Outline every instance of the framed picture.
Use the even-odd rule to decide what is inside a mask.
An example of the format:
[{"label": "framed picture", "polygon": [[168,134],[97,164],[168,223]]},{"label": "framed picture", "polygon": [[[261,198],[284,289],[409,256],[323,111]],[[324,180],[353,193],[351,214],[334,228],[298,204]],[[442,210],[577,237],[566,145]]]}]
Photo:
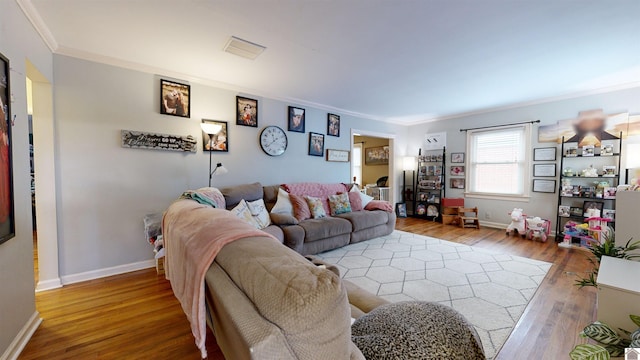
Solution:
[{"label": "framed picture", "polygon": [[581,216],[583,215],[583,211],[582,208],[578,207],[570,207],[570,216]]},{"label": "framed picture", "polygon": [[533,160],[536,161],[555,161],[556,159],[556,154],[557,148],[555,147],[547,147],[543,148],[534,148],[534,153]]},{"label": "framed picture", "polygon": [[258,127],[258,100],[243,97],[239,96],[236,96],[236,112],[237,116],[236,121],[236,125],[255,127]]},{"label": "framed picture", "polygon": [[289,106],[288,109],[288,131],[305,133],[305,109]]},{"label": "framed picture", "polygon": [[465,158],[464,153],[451,153],[451,163],[464,163]]},{"label": "framed picture", "polygon": [[450,181],[450,188],[455,189],[464,189],[465,187],[465,179],[463,178],[451,178]]},{"label": "framed picture", "polygon": [[340,116],[333,114],[328,114],[327,129],[327,135],[339,137],[340,135]]},{"label": "framed picture", "polygon": [[570,207],[567,205],[559,205],[558,212],[558,216],[565,217],[569,217],[570,215]]},{"label": "framed picture", "polygon": [[229,141],[228,136],[228,123],[225,121],[209,120],[203,119],[201,123],[209,123],[222,126],[221,130],[218,133],[211,136],[203,131],[203,151],[217,151],[228,152]]},{"label": "framed picture", "polygon": [[389,146],[381,146],[377,147],[365,148],[365,165],[388,165],[389,157]]},{"label": "framed picture", "polygon": [[465,167],[463,166],[451,166],[450,169],[450,175],[455,176],[464,176],[465,174]]},{"label": "framed picture", "polygon": [[534,192],[555,193],[555,185],[556,181],[554,180],[537,179],[533,179],[533,190]]},{"label": "framed picture", "polygon": [[350,152],[346,150],[327,149],[326,152],[326,161],[341,162],[349,162],[350,160]]},{"label": "framed picture", "polygon": [[534,164],[533,167],[533,176],[536,177],[555,177],[556,175],[556,164]]},{"label": "framed picture", "polygon": [[13,189],[12,152],[11,104],[10,91],[10,67],[9,60],[0,53],[0,153],[4,154],[0,159],[0,244],[14,237],[15,231],[14,196]]},{"label": "framed picture", "polygon": [[603,202],[591,201],[585,201],[583,204],[583,209],[582,209],[584,217],[588,217],[592,209],[597,209],[599,212],[601,216],[602,214],[604,204]]},{"label": "framed picture", "polygon": [[406,218],[407,216],[407,214],[406,203],[396,203],[396,213],[397,217],[402,218]]},{"label": "framed picture", "polygon": [[324,135],[322,134],[310,132],[309,135],[309,148],[308,155],[317,156],[323,156],[324,154]]},{"label": "framed picture", "polygon": [[190,85],[175,82],[163,79],[160,80],[161,90],[161,106],[160,113],[163,114],[190,118]]}]

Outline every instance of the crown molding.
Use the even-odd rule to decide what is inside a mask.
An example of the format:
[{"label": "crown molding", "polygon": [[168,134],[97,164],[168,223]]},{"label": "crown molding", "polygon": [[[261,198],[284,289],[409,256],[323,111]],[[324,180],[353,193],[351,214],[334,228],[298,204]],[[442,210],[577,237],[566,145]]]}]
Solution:
[{"label": "crown molding", "polygon": [[30,0],[16,0],[16,2],[42,39],[50,50],[55,53],[58,48],[58,44],[55,38]]},{"label": "crown molding", "polygon": [[403,124],[409,126],[418,125],[432,122],[448,120],[471,116],[479,115],[529,106],[537,105],[559,101],[607,93],[640,87],[640,81],[634,81],[632,82],[605,87],[574,92],[561,95],[542,98],[533,100],[514,103],[500,106],[492,107],[466,112],[440,116],[436,117],[428,118],[421,120],[404,122]]}]

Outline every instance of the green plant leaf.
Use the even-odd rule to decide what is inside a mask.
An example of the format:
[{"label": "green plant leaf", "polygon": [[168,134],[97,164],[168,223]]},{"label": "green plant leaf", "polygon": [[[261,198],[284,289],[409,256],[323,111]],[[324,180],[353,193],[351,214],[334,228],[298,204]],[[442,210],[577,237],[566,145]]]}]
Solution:
[{"label": "green plant leaf", "polygon": [[611,357],[617,357],[624,356],[624,352],[626,347],[625,345],[620,346],[612,345],[608,345],[604,347],[607,351]]},{"label": "green plant leaf", "polygon": [[640,316],[636,315],[630,315],[630,318],[634,323],[635,324],[640,327]]},{"label": "green plant leaf", "polygon": [[602,344],[607,345],[617,345],[621,343],[623,339],[615,332],[612,328],[605,324],[600,322],[595,322],[583,328],[584,333],[590,338]]},{"label": "green plant leaf", "polygon": [[609,360],[610,356],[607,350],[601,346],[590,344],[580,344],[575,347],[570,353],[570,358],[573,360]]}]

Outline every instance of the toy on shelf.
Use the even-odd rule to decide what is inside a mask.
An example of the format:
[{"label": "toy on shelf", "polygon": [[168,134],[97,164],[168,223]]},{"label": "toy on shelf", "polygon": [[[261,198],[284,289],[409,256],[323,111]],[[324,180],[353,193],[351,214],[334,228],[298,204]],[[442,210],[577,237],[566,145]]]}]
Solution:
[{"label": "toy on shelf", "polygon": [[506,229],[506,234],[511,235],[515,231],[524,238],[525,235],[525,227],[526,229],[525,220],[525,216],[523,212],[523,209],[519,208],[514,208],[509,214],[511,218],[511,222]]},{"label": "toy on shelf", "polygon": [[539,217],[527,217],[526,220],[527,227],[526,234],[526,238],[530,240],[534,240],[544,242],[546,242],[548,235],[550,227],[550,221]]}]

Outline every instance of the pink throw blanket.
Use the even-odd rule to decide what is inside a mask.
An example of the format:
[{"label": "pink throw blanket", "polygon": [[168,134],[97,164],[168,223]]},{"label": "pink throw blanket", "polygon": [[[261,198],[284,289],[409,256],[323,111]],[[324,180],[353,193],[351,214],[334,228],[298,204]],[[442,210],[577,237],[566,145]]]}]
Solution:
[{"label": "pink throw blanket", "polygon": [[207,353],[205,345],[206,337],[206,320],[204,280],[206,272],[223,246],[228,243],[238,239],[254,236],[272,236],[240,220],[227,210],[217,209],[189,200],[178,200],[171,205],[166,212],[163,219],[163,230],[166,255],[165,260],[165,274],[190,323],[192,332],[203,359],[207,357]]}]

